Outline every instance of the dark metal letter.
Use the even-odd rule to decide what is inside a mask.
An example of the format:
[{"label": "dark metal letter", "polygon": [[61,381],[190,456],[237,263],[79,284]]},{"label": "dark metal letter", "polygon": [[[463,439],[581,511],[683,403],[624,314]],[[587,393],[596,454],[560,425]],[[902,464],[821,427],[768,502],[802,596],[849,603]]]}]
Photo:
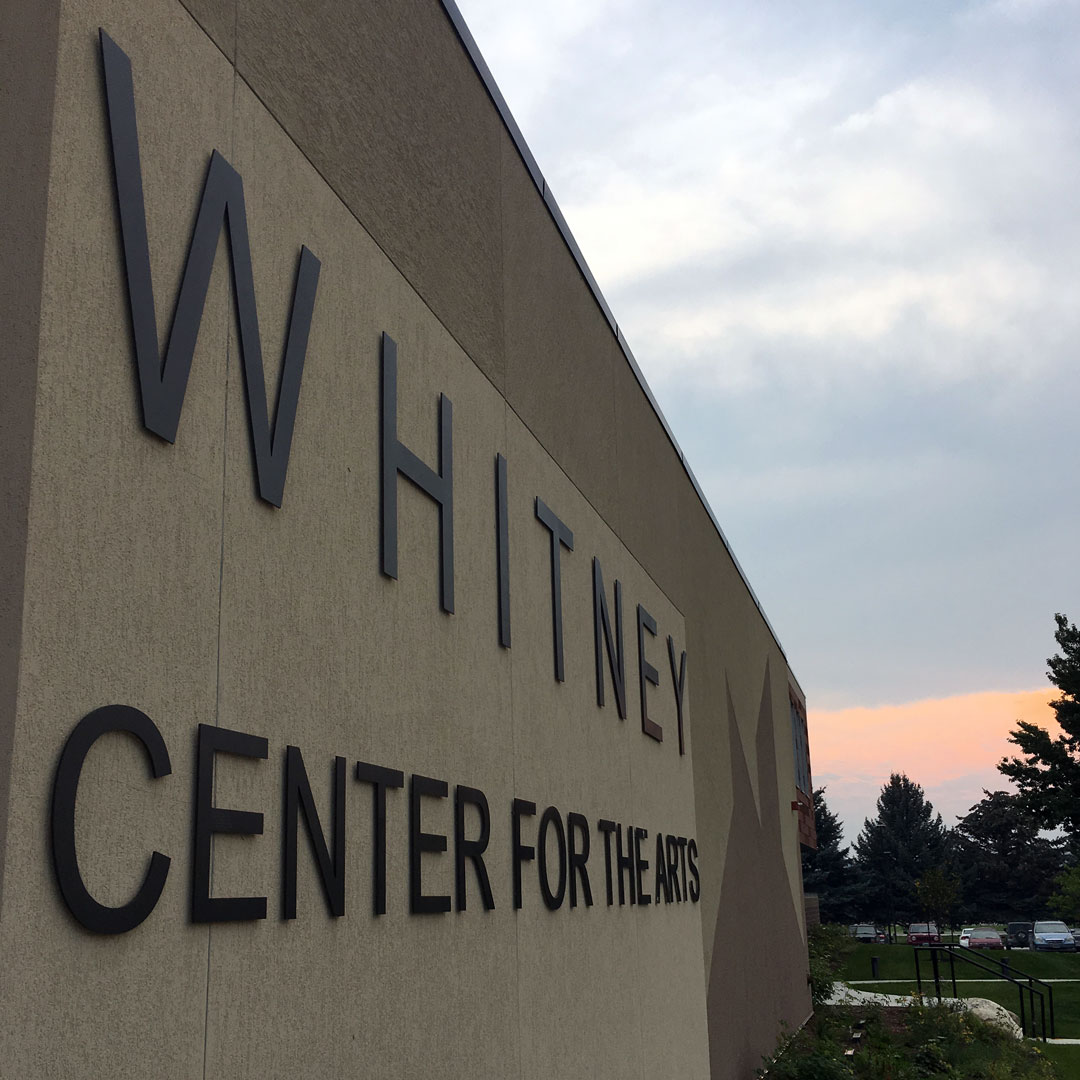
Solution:
[{"label": "dark metal letter", "polygon": [[522,882],[521,869],[523,861],[532,861],[535,856],[534,846],[521,844],[521,816],[535,816],[536,806],[532,801],[515,798],[512,802],[512,836],[513,858],[513,907],[519,910],[522,906]]},{"label": "dark metal letter", "polygon": [[213,805],[215,755],[220,752],[264,760],[268,755],[268,743],[265,738],[200,723],[197,740],[196,791],[193,836],[191,917],[195,923],[225,922],[262,919],[266,917],[267,897],[240,897],[222,898],[210,896],[210,867],[212,839],[215,834],[261,835],[263,831],[263,817],[261,813],[218,808]]},{"label": "dark metal letter", "polygon": [[700,895],[700,880],[698,868],[695,862],[698,851],[695,839],[691,838],[688,842],[689,856],[689,868],[693,879],[689,884],[689,894],[691,902],[698,902]]},{"label": "dark metal letter", "polygon": [[375,915],[386,914],[386,789],[391,788],[401,788],[404,784],[404,775],[402,771],[358,761],[356,767],[355,774],[357,781],[371,783],[373,787],[373,910]]},{"label": "dark metal letter", "polygon": [[627,848],[625,858],[623,854],[622,837],[622,826],[617,824],[615,833],[616,837],[616,870],[618,877],[619,905],[626,903],[625,897],[623,873],[626,872],[629,885],[629,904],[636,904],[634,860],[633,826],[627,826]]},{"label": "dark metal letter", "polygon": [[[585,906],[592,906],[593,902],[587,866],[590,850],[590,839],[587,819],[579,813],[569,811],[567,818],[568,867],[570,888],[570,907],[577,907],[577,876],[580,875]],[[580,849],[574,835],[582,837]]]},{"label": "dark metal letter", "polygon": [[667,876],[669,889],[668,902],[681,902],[683,898],[680,886],[679,875],[679,847],[677,839],[669,834],[666,839],[666,850]]},{"label": "dark metal letter", "polygon": [[605,644],[620,719],[625,720],[627,715],[625,683],[625,663],[622,626],[622,593],[620,580],[616,579],[614,585],[615,629],[613,634],[604,588],[601,564],[598,558],[593,557],[594,642],[597,704],[601,706],[605,705],[605,694],[602,652]]},{"label": "dark metal letter", "polygon": [[[644,871],[649,868],[649,862],[641,858],[641,841],[648,838],[648,830],[636,827],[633,831],[633,848],[636,866],[637,901],[638,905],[648,905],[651,901],[651,896],[649,890],[645,889],[642,880]],[[630,839],[630,832],[628,828],[628,846]]]},{"label": "dark metal letter", "polygon": [[658,832],[656,836],[655,875],[655,902],[659,905],[662,895],[665,903],[670,903],[672,899],[670,885],[667,872],[666,852],[664,846],[664,835]]},{"label": "dark metal letter", "polygon": [[[611,835],[618,827],[615,822],[608,819],[598,819],[597,826],[604,836],[605,856],[605,869],[607,905],[612,906],[614,902],[611,855]],[[621,876],[620,878],[620,890],[621,888]]]},{"label": "dark metal letter", "polygon": [[507,490],[507,459],[501,454],[496,455],[496,526],[497,576],[499,600],[498,619],[500,645],[506,648],[511,648],[510,598],[509,583],[509,540]]},{"label": "dark metal letter", "polygon": [[687,861],[686,856],[687,838],[680,836],[677,839],[679,849],[683,895],[685,899],[689,899],[687,872]]},{"label": "dark metal letter", "polygon": [[131,319],[144,426],[171,444],[175,440],[219,238],[224,226],[232,261],[232,280],[259,497],[281,507],[321,262],[304,246],[298,262],[273,427],[269,421],[242,178],[218,151],[212,153],[182,276],[164,362],[160,355],[151,271],[131,65],[127,56],[102,29],[100,35],[114,172]]},{"label": "dark metal letter", "polygon": [[561,564],[560,549],[562,545],[572,551],[574,547],[573,533],[537,495],[535,502],[535,515],[551,533],[551,573],[554,664],[555,677],[557,681],[565,681],[563,639],[561,582]]},{"label": "dark metal letter", "polygon": [[146,714],[130,706],[112,705],[96,709],[81,719],[68,737],[57,764],[53,787],[50,825],[53,865],[61,896],[76,920],[89,930],[104,934],[119,934],[135,928],[152,912],[163,890],[170,866],[170,858],[154,850],[141,885],[133,898],[122,906],[113,908],[101,904],[88,893],[79,870],[75,836],[75,811],[78,786],[83,764],[91,747],[103,734],[114,731],[127,732],[141,743],[146,753],[152,776],[158,779],[171,773],[171,764],[166,745],[159,730]]},{"label": "dark metal letter", "polygon": [[383,575],[397,579],[397,537],[398,515],[397,474],[403,475],[438,504],[439,514],[441,607],[448,613],[454,613],[454,549],[452,404],[445,394],[440,394],[438,473],[434,471],[397,438],[397,347],[393,339],[383,332],[381,356],[381,567]]},{"label": "dark metal letter", "polygon": [[677,711],[677,717],[680,755],[685,755],[684,740],[683,708],[686,672],[686,650],[682,651],[678,669],[676,668],[675,651],[673,638],[669,635],[667,640],[668,644],[669,660],[672,675]]},{"label": "dark metal letter", "polygon": [[[545,904],[549,910],[556,910],[562,906],[566,890],[567,868],[567,854],[565,834],[560,813],[554,806],[548,806],[541,816],[537,845],[540,888]],[[558,885],[555,891],[551,890],[548,874],[546,842],[548,826],[554,826],[558,851]]]},{"label": "dark metal letter", "polygon": [[316,861],[327,906],[331,914],[339,917],[345,915],[345,757],[335,757],[332,819],[334,854],[331,858],[314,801],[308,776],[300,748],[291,745],[286,747],[283,851],[282,918],[296,919],[297,886],[298,817],[302,809],[313,857]]},{"label": "dark metal letter", "polygon": [[644,632],[646,628],[655,637],[657,628],[655,620],[640,603],[637,607],[637,633],[639,657],[639,678],[641,705],[641,717],[642,731],[657,741],[662,741],[663,736],[662,727],[649,718],[647,709],[646,686],[647,682],[655,686],[659,686],[659,676],[657,671],[645,658]]},{"label": "dark metal letter", "polygon": [[448,894],[426,895],[422,892],[421,855],[425,852],[438,853],[445,852],[447,848],[446,835],[425,833],[421,829],[421,796],[447,798],[449,785],[444,781],[413,773],[410,779],[409,802],[409,823],[410,909],[413,914],[436,914],[451,911],[451,899]]},{"label": "dark metal letter", "polygon": [[[487,799],[483,792],[478,789],[458,784],[455,790],[455,890],[457,911],[466,910],[465,858],[470,858],[473,862],[485,910],[492,910],[495,906],[483,854],[488,845],[490,834],[490,817]],[[478,808],[481,820],[480,837],[474,840],[465,840],[465,808],[468,803]]]}]

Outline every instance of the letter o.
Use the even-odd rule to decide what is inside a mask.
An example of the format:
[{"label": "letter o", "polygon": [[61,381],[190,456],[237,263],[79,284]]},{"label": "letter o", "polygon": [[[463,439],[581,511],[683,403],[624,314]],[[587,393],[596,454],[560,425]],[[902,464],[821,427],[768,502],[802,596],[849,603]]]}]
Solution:
[{"label": "letter o", "polygon": [[75,840],[75,808],[78,785],[84,761],[92,745],[104,734],[115,731],[127,732],[139,741],[146,752],[152,776],[157,779],[171,772],[170,758],[162,734],[147,715],[135,708],[122,705],[109,705],[90,712],[73,729],[60,755],[55,774],[52,798],[50,827],[53,864],[61,896],[75,919],[90,931],[105,934],[119,934],[133,929],[146,919],[157,903],[165,884],[170,864],[170,858],[154,850],[142,883],[132,900],[119,907],[108,907],[95,900],[88,892],[79,871]]},{"label": "letter o", "polygon": [[[551,910],[556,910],[562,906],[566,889],[567,867],[567,853],[565,833],[559,811],[553,806],[549,806],[543,813],[540,820],[537,847],[540,887],[545,904]],[[553,893],[550,887],[547,865],[546,836],[549,825],[554,825],[559,855],[558,889]]]}]

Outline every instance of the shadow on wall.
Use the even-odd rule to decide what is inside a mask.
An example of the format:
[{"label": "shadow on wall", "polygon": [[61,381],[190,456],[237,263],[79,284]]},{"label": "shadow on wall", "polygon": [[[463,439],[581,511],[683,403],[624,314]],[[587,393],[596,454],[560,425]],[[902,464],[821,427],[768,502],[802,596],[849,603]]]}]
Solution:
[{"label": "shadow on wall", "polygon": [[713,955],[708,992],[708,1018],[713,1080],[745,1080],[761,1065],[763,1056],[774,1050],[782,1019],[791,1029],[803,1022],[809,1009],[809,993],[800,992],[803,982],[792,978],[792,970],[805,971],[807,964],[806,951],[782,852],[781,806],[776,775],[775,739],[769,665],[766,661],[756,735],[760,815],[757,808],[739,725],[728,684],[727,697],[732,768],[733,809],[717,920],[714,932]]}]

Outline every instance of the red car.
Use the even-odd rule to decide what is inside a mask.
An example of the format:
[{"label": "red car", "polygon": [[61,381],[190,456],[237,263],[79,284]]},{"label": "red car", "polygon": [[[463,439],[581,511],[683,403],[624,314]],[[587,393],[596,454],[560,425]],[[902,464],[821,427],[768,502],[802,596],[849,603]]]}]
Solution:
[{"label": "red car", "polygon": [[907,935],[907,943],[913,945],[926,945],[930,944],[937,945],[941,944],[941,938],[935,923],[915,923],[909,925]]},{"label": "red car", "polygon": [[971,930],[969,934],[968,947],[974,949],[978,948],[993,949],[1004,949],[1005,945],[1001,935],[997,930],[987,927],[979,927]]}]

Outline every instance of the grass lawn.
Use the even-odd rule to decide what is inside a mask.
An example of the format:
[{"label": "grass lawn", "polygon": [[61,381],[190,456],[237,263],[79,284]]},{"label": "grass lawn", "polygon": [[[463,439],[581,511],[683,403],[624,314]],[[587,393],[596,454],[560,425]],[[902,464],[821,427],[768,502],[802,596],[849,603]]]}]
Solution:
[{"label": "grass lawn", "polygon": [[[880,945],[856,944],[846,958],[839,977],[844,980],[866,980],[871,978],[871,956],[878,956],[881,979],[915,979],[914,948],[906,945]],[[1006,951],[992,951],[974,950],[976,959],[993,960],[1008,958],[1011,967],[1037,978],[1080,978],[1080,953],[1040,953],[1014,949]],[[957,976],[966,968],[966,978],[979,977],[976,969],[957,961]],[[924,954],[920,961],[924,972],[929,970],[928,955]]]},{"label": "grass lawn", "polygon": [[[879,989],[881,993],[906,994],[915,991],[914,949],[905,945],[857,945],[847,958],[839,977],[844,981],[859,980],[861,990]],[[1012,950],[1006,953],[992,953],[997,959],[1007,955],[1011,967],[1017,972],[1043,979],[1080,979],[1080,954],[1055,954]],[[982,982],[962,982],[958,980],[992,978],[992,976],[958,960],[956,964],[957,990],[960,997],[982,997],[998,1002],[1017,1014],[1019,1010],[1018,992],[1014,986],[1004,981]],[[1073,983],[1053,983],[1056,1037],[1080,1038],[1080,981]],[[924,993],[934,991],[928,954],[920,957]],[[943,994],[952,996],[948,962],[942,962],[941,969]],[[872,984],[861,982],[871,978],[870,956],[879,956],[879,981]],[[1076,1054],[1076,1079],[1080,1080],[1080,1054]],[[975,957],[988,955],[976,952]]]},{"label": "grass lawn", "polygon": [[1038,1047],[1053,1064],[1060,1080],[1080,1080],[1080,1045],[1055,1045],[1050,1044]]}]

